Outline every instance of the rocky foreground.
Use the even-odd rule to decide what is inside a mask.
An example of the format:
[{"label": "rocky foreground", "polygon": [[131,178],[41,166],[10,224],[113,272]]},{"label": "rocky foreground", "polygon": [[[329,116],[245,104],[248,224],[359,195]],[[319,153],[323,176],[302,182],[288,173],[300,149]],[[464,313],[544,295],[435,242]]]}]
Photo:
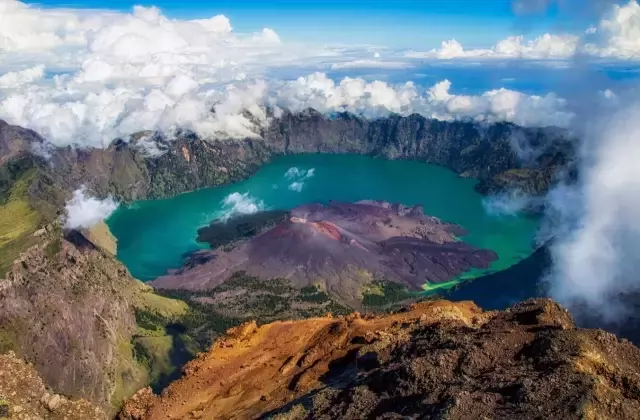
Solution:
[{"label": "rocky foreground", "polygon": [[477,249],[458,240],[457,236],[465,233],[461,227],[423,214],[421,206],[409,207],[377,201],[364,201],[356,203],[331,202],[327,205],[315,204],[297,207],[278,223],[253,237],[211,251],[198,253],[201,263],[194,263],[170,275],[161,277],[151,283],[156,289],[210,290],[223,283],[239,271],[266,280],[276,278],[288,279],[294,287],[319,286],[352,307],[359,307],[363,288],[374,279],[383,279],[401,284],[416,291],[427,282],[434,284],[448,281],[473,268],[486,268],[498,257],[493,251]]},{"label": "rocky foreground", "polygon": [[291,419],[362,419],[367,418],[414,419],[635,419],[640,411],[640,350],[629,342],[602,331],[576,328],[569,313],[550,300],[529,300],[504,311],[484,312],[471,302],[434,301],[417,304],[407,311],[381,317],[362,317],[358,313],[338,318],[325,317],[293,322],[277,322],[259,327],[252,322],[230,330],[228,336],[217,341],[211,350],[188,364],[183,378],[175,382],[158,397],[143,389],[127,402],[119,419],[243,419],[258,418]]}]

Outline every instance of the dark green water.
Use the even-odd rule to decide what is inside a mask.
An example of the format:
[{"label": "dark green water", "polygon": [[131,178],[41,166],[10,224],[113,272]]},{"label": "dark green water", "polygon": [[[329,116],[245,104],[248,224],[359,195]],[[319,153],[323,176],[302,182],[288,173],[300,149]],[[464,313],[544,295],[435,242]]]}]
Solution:
[{"label": "dark green water", "polygon": [[[235,211],[248,212],[260,209],[289,209],[304,203],[333,200],[352,201],[367,199],[385,200],[409,205],[422,204],[426,213],[461,225],[470,232],[463,240],[478,247],[492,249],[500,256],[489,270],[501,270],[510,266],[532,253],[532,243],[538,224],[537,220],[522,216],[488,215],[483,205],[483,197],[473,190],[476,181],[462,178],[443,168],[418,162],[404,161],[389,161],[354,155],[322,155],[286,156],[273,161],[248,180],[224,187],[204,189],[169,199],[137,202],[129,206],[123,206],[107,221],[112,233],[118,238],[118,256],[127,266],[134,276],[142,280],[149,280],[166,273],[168,269],[181,267],[185,253],[207,247],[195,241],[198,228],[206,225],[212,220]],[[477,271],[466,274],[469,278],[483,273]]]}]

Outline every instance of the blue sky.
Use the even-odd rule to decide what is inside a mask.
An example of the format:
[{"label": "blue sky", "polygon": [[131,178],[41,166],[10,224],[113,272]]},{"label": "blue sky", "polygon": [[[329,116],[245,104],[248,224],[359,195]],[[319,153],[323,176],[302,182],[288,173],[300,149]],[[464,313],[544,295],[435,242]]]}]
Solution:
[{"label": "blue sky", "polygon": [[[325,43],[370,44],[401,48],[422,49],[436,47],[443,40],[455,38],[467,47],[478,47],[489,46],[508,35],[521,34],[535,36],[547,31],[557,32],[574,31],[585,27],[584,15],[576,17],[575,8],[569,7],[560,10],[553,8],[543,13],[524,16],[514,14],[511,0],[297,0],[218,0],[205,2],[189,0],[144,0],[140,1],[122,0],[41,0],[28,2],[47,7],[101,8],[128,11],[136,4],[159,6],[168,17],[183,18],[198,18],[221,14],[228,16],[237,32],[253,32],[265,27],[274,28],[283,40]],[[588,0],[565,0],[565,4],[581,4]]]}]

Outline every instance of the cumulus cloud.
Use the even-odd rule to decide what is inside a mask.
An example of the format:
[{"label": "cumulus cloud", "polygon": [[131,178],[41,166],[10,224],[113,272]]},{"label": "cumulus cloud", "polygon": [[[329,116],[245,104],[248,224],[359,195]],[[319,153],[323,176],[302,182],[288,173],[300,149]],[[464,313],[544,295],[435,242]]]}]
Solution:
[{"label": "cumulus cloud", "polygon": [[[169,19],[154,7],[135,7],[131,13],[65,9],[39,9],[11,0],[0,0],[0,119],[36,130],[56,146],[105,147],[115,138],[127,139],[131,134],[142,131],[160,131],[170,134],[179,128],[192,130],[206,139],[259,137],[260,130],[270,122],[265,108],[301,110],[310,106],[324,112],[349,111],[369,116],[381,116],[393,112],[403,114],[417,113],[440,119],[506,120],[525,125],[567,125],[572,116],[563,100],[553,95],[531,96],[505,89],[491,91],[477,96],[456,95],[450,91],[451,84],[446,80],[428,89],[409,83],[396,85],[350,77],[336,82],[320,71],[288,82],[265,76],[266,70],[307,66],[338,69],[363,68],[404,68],[411,60],[385,59],[369,48],[335,48],[283,43],[273,30],[265,29],[254,34],[236,34],[226,16],[217,15],[208,19],[186,20]],[[158,153],[153,144],[142,141],[140,147],[146,147],[152,157]]]},{"label": "cumulus cloud", "polygon": [[[522,36],[511,36],[498,42],[490,48],[480,49],[465,49],[462,44],[454,39],[442,42],[440,48],[422,52],[411,51],[404,55],[409,58],[436,59],[566,59],[579,55],[590,57],[622,59],[640,59],[640,5],[637,0],[631,0],[624,5],[611,5],[607,10],[597,26],[588,27],[582,34],[552,34],[546,33],[528,41]],[[546,0],[535,0],[515,2],[516,10],[544,10],[550,2]]]},{"label": "cumulus cloud", "polygon": [[84,186],[74,192],[73,196],[65,206],[66,213],[65,222],[65,227],[70,229],[89,228],[93,226],[97,223],[106,219],[117,209],[118,205],[113,199],[109,198],[102,200],[92,197],[88,194]]},{"label": "cumulus cloud", "polygon": [[135,7],[132,13],[63,9],[38,9],[13,0],[0,0],[0,118],[38,130],[55,144],[103,147],[115,138],[141,130],[171,131],[178,126],[213,135],[224,132],[239,137],[255,135],[255,123],[243,117],[238,110],[243,108],[261,117],[258,103],[266,85],[255,78],[235,86],[228,85],[248,79],[248,73],[261,74],[267,67],[289,65],[293,61],[316,57],[319,62],[332,55],[333,51],[295,46],[284,48],[277,34],[268,28],[254,34],[235,34],[228,19],[220,15],[208,19],[188,20],[169,20],[156,8]]},{"label": "cumulus cloud", "polygon": [[545,34],[528,41],[522,36],[512,36],[500,41],[492,47],[487,49],[477,49],[465,50],[462,44],[455,40],[443,41],[439,49],[433,49],[426,52],[409,52],[404,55],[410,58],[432,58],[445,59],[468,58],[492,58],[503,59],[507,58],[530,59],[566,59],[575,55],[581,38],[574,35],[559,35]]},{"label": "cumulus cloud", "polygon": [[414,66],[414,64],[406,61],[388,61],[365,59],[356,60],[331,64],[331,70],[353,69],[367,69],[371,68],[386,69],[402,69],[409,68]]},{"label": "cumulus cloud", "polygon": [[586,53],[600,57],[615,58],[636,59],[640,58],[640,4],[635,0],[631,0],[625,5],[613,5],[609,13],[600,21],[599,25],[586,31],[586,42],[583,48]]},{"label": "cumulus cloud", "polygon": [[406,115],[417,113],[433,118],[444,120],[464,119],[489,122],[508,121],[525,126],[553,126],[565,127],[569,125],[573,117],[572,112],[568,110],[566,101],[551,93],[543,96],[526,95],[516,91],[505,89],[492,90],[480,95],[457,95],[451,92],[452,83],[445,80],[424,91],[411,82],[395,86],[379,81],[370,82],[357,78],[346,78],[337,83],[322,73],[317,73],[284,83],[277,91],[277,96],[269,98],[271,105],[289,109],[296,111],[311,107],[323,112],[347,111],[373,117],[386,115],[390,112]]},{"label": "cumulus cloud", "polygon": [[44,68],[43,64],[20,71],[14,71],[8,72],[0,76],[0,87],[5,89],[14,88],[41,80],[44,76]]}]

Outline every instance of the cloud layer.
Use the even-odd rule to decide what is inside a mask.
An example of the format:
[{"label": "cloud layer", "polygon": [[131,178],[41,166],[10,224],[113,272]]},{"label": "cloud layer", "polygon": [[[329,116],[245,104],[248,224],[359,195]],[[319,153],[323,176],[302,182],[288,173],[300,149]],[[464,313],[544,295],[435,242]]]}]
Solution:
[{"label": "cloud layer", "polygon": [[393,112],[403,114],[418,113],[438,119],[469,119],[481,121],[510,121],[523,125],[568,125],[573,117],[565,101],[555,95],[533,96],[506,89],[493,90],[476,96],[455,94],[450,82],[445,80],[430,87],[421,87],[412,83],[396,84],[350,77],[335,81],[324,72],[315,72],[293,80],[280,80],[269,75],[271,69],[301,69],[312,67],[328,69],[370,68],[401,68],[412,64],[406,60],[382,59],[380,53],[369,48],[321,47],[282,42],[277,34],[268,28],[253,34],[236,34],[227,18],[220,15],[200,20],[176,20],[165,17],[156,7],[135,7],[132,13],[65,9],[40,9],[10,0],[0,0],[0,118],[33,129],[57,146],[106,147],[114,138],[123,138],[142,130],[157,130],[170,133],[179,128],[189,129],[209,138],[234,138],[257,137],[260,127],[269,123],[266,108],[300,110],[311,106],[325,112],[348,111],[374,117]]}]

